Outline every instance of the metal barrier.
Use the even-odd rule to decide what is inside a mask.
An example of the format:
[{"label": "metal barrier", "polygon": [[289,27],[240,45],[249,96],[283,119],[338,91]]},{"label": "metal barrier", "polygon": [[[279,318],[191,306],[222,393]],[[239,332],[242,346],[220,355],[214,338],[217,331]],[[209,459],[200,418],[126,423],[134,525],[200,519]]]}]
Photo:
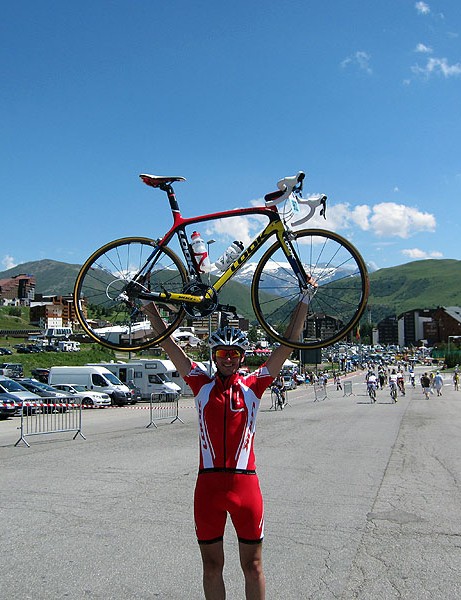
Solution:
[{"label": "metal barrier", "polygon": [[315,395],[314,402],[320,401],[324,400],[328,398],[326,385],[322,383],[314,383],[314,391]]},{"label": "metal barrier", "polygon": [[[163,393],[157,394],[153,393],[150,398],[150,421],[146,428],[148,428],[152,425],[157,428],[156,421],[164,419],[172,419],[170,424],[178,420],[183,423],[179,416],[179,393]],[[153,418],[155,413],[155,419]]]},{"label": "metal barrier", "polygon": [[356,395],[352,392],[352,382],[350,381],[346,381],[348,382],[344,382],[343,385],[344,390],[343,397],[346,396]]},{"label": "metal barrier", "polygon": [[25,438],[28,436],[49,434],[53,433],[76,432],[73,438],[74,439],[79,435],[84,439],[86,439],[82,432],[82,403],[55,403],[49,404],[41,403],[25,402],[17,405],[21,407],[21,423],[19,428],[22,434],[15,444],[16,447],[22,440],[27,447],[31,447]]}]

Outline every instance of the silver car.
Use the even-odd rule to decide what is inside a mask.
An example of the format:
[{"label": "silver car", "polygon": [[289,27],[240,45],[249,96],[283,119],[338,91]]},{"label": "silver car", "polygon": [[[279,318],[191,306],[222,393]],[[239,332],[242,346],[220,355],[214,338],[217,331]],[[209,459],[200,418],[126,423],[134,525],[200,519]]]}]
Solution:
[{"label": "silver car", "polygon": [[111,399],[109,395],[104,393],[88,390],[85,386],[77,384],[53,384],[51,387],[77,399],[81,402],[83,406],[90,407],[99,407],[103,408],[111,405]]}]

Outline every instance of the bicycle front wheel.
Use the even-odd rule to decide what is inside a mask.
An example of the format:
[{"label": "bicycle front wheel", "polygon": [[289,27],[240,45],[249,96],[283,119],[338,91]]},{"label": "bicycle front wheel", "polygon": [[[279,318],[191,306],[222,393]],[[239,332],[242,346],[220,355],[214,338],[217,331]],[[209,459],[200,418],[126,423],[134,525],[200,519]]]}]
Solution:
[{"label": "bicycle front wheel", "polygon": [[[129,285],[135,280],[141,283],[142,289],[148,292],[181,292],[188,279],[185,268],[179,257],[167,247],[158,248],[155,242],[149,238],[131,237],[113,241],[100,248],[84,263],[77,277],[74,289],[74,304],[78,320],[86,333],[94,340],[104,346],[118,351],[135,351],[144,349],[154,345],[169,335],[179,326],[185,315],[183,308],[179,305],[158,303],[157,307],[167,325],[167,330],[159,337],[151,328],[150,323],[139,309],[142,304],[136,298],[128,299],[126,291]],[[138,279],[141,268],[143,275]]]},{"label": "bicycle front wheel", "polygon": [[315,282],[311,285],[307,317],[301,340],[292,340],[285,337],[285,332],[298,299],[300,288],[297,276],[290,265],[279,241],[273,244],[263,255],[255,271],[252,286],[252,302],[255,313],[262,327],[273,340],[293,348],[306,349],[315,349],[325,347],[341,340],[357,325],[367,303],[369,283],[365,263],[356,249],[344,238],[335,233],[324,230],[311,229],[294,232],[292,244],[306,273]]}]

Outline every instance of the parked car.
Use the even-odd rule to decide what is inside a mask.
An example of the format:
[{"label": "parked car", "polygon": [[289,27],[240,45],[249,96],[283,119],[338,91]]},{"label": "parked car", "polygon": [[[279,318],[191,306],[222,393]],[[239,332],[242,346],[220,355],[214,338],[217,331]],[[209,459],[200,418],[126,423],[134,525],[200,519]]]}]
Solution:
[{"label": "parked car", "polygon": [[28,390],[16,381],[6,377],[0,376],[0,393],[10,393],[17,398],[17,413],[21,414],[21,409],[24,414],[34,414],[40,410],[41,397],[33,393]]},{"label": "parked car", "polygon": [[21,385],[31,392],[40,396],[43,403],[42,406],[42,412],[58,412],[63,413],[67,411],[67,407],[66,404],[73,402],[73,398],[59,391],[48,385],[34,379],[23,378],[19,379],[16,379]]},{"label": "parked car", "polygon": [[82,385],[74,384],[55,384],[50,387],[63,392],[74,398],[74,402],[77,398],[83,405],[91,407],[101,407],[103,408],[111,405],[111,399],[109,395],[104,393],[89,390]]},{"label": "parked car", "polygon": [[6,377],[23,377],[23,367],[21,363],[4,363],[0,363],[0,370],[3,370],[3,375]]},{"label": "parked car", "polygon": [[15,415],[18,408],[16,402],[16,397],[11,394],[3,391],[0,395],[0,420],[4,420],[10,417]]},{"label": "parked car", "polygon": [[0,347],[0,355],[12,355],[12,351],[8,348],[2,347]]},{"label": "parked car", "polygon": [[283,375],[283,378],[285,389],[290,390],[296,389],[297,385],[294,379],[291,375]]}]

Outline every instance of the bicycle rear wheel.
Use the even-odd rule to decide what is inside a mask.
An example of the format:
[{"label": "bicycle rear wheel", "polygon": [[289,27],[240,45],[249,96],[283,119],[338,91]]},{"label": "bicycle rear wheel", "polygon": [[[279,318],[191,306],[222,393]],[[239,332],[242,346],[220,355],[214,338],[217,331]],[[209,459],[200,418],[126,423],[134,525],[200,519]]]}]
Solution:
[{"label": "bicycle rear wheel", "polygon": [[255,313],[261,325],[273,340],[293,348],[314,349],[325,347],[341,340],[356,326],[366,307],[369,286],[366,266],[358,251],[344,238],[335,233],[324,230],[311,229],[294,232],[292,243],[307,275],[311,276],[316,282],[312,285],[307,317],[303,334],[301,340],[292,340],[285,337],[284,333],[290,320],[291,314],[298,301],[300,287],[296,275],[287,259],[279,240],[264,253],[255,271],[252,286],[252,302]]},{"label": "bicycle rear wheel", "polygon": [[[184,265],[178,256],[167,247],[158,248],[155,242],[149,238],[131,237],[113,241],[100,248],[84,263],[77,277],[74,289],[74,304],[78,320],[86,333],[94,340],[104,346],[119,351],[135,351],[144,349],[154,345],[169,335],[179,326],[185,315],[183,308],[179,305],[158,303],[157,307],[168,326],[162,337],[154,333],[149,322],[139,310],[141,305],[140,301],[127,295],[127,288],[135,279],[147,292],[181,292],[188,279]],[[143,277],[138,280],[138,273],[142,270]]]}]

